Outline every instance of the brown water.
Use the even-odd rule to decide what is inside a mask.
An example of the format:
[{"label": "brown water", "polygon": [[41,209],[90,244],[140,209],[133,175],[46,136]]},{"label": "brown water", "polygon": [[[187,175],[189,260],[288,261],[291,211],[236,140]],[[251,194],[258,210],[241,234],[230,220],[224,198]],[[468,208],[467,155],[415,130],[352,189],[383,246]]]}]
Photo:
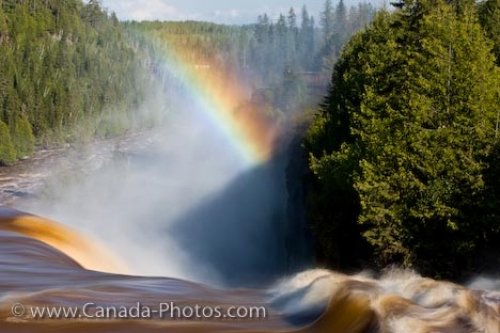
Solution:
[{"label": "brown water", "polygon": [[47,188],[47,182],[54,175],[54,171],[69,173],[73,176],[81,173],[83,169],[88,175],[100,169],[102,165],[109,162],[114,156],[144,150],[155,136],[155,131],[129,133],[125,136],[104,140],[95,141],[84,145],[68,145],[58,148],[38,149],[32,157],[22,160],[11,166],[0,166],[0,202],[1,206],[14,207],[37,197]]},{"label": "brown water", "polygon": [[[265,290],[225,290],[175,279],[126,276],[126,268],[101,245],[92,240],[52,221],[8,209],[0,209],[0,332],[215,332],[308,332],[353,333],[357,332],[464,333],[475,332],[500,333],[500,291],[471,290],[454,284],[422,278],[412,272],[394,271],[378,279],[363,274],[348,276],[324,270],[311,270],[283,280]],[[156,307],[159,303],[174,302],[178,306],[219,306],[223,309],[233,306],[266,307],[267,319],[191,319],[161,319],[156,316],[146,319],[99,320],[95,319],[32,319],[29,309],[36,306],[81,307],[90,302],[103,306],[132,307],[139,302],[144,306]],[[24,312],[16,317],[11,307],[22,304]]]}]

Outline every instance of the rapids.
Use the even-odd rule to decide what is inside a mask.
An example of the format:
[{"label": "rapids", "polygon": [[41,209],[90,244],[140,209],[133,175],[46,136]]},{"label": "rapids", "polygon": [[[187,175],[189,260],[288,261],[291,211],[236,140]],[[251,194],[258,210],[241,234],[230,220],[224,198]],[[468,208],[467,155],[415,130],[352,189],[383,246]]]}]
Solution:
[{"label": "rapids", "polygon": [[[393,270],[377,278],[368,273],[349,276],[325,270],[311,270],[281,280],[265,289],[260,290],[215,288],[178,279],[141,277],[115,273],[124,272],[117,259],[102,246],[97,246],[89,238],[49,220],[9,209],[0,209],[0,333],[35,332],[263,332],[394,333],[476,333],[500,333],[500,291],[469,289],[463,286],[423,278],[412,272]],[[187,306],[197,304],[219,306],[224,309],[233,306],[260,306],[268,310],[266,319],[215,320],[211,319],[164,319],[156,317],[145,319],[33,319],[27,309],[46,306],[83,307],[88,301],[105,306],[132,307],[138,303],[153,306],[162,302],[174,302],[178,305]],[[496,281],[482,282],[477,285],[496,286]],[[21,303],[24,311],[20,313],[15,311]]]}]

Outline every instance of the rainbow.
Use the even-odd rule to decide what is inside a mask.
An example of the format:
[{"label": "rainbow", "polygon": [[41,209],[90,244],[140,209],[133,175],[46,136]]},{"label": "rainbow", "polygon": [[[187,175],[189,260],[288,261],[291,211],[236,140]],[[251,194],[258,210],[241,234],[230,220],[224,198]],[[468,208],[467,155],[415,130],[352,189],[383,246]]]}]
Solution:
[{"label": "rainbow", "polygon": [[[204,51],[184,45],[180,46],[157,37],[151,36],[145,32],[146,39],[155,46],[155,52],[160,52],[162,70],[167,72],[177,80],[188,93],[190,99],[198,106],[198,110],[204,114],[215,130],[223,134],[227,141],[238,154],[247,167],[264,163],[270,158],[276,134],[276,127],[263,112],[252,107],[248,108],[249,92],[238,76],[227,69],[221,69],[220,64],[216,64],[215,60],[202,55]],[[237,109],[243,105],[248,106],[243,110]]]}]

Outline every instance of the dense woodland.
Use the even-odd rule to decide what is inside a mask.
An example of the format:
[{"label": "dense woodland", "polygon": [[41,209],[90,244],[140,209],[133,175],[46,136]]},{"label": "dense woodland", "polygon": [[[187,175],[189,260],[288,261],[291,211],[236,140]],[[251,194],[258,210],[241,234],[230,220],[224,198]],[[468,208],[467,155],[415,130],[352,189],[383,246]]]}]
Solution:
[{"label": "dense woodland", "polygon": [[[266,13],[257,17],[257,23],[244,26],[229,26],[203,22],[128,22],[124,25],[139,49],[147,50],[153,61],[153,67],[159,67],[165,54],[171,50],[182,49],[183,61],[200,66],[209,65],[221,72],[236,72],[238,79],[249,83],[255,100],[261,101],[272,112],[282,113],[300,112],[307,106],[318,102],[318,97],[324,95],[333,65],[340,54],[342,47],[351,36],[370,22],[375,12],[375,8],[367,2],[347,8],[342,0],[334,6],[331,1],[327,0],[319,20],[310,15],[306,6],[297,10],[293,8],[273,20]],[[167,87],[173,83],[166,82]]]},{"label": "dense woodland", "polygon": [[[306,194],[305,211],[312,230],[318,262],[334,268],[353,269],[367,266],[376,269],[392,264],[414,268],[428,275],[455,278],[500,265],[500,91],[500,0],[487,0],[477,3],[472,0],[404,0],[397,8],[380,10],[372,22],[375,10],[369,3],[347,8],[342,1],[326,1],[319,18],[312,17],[306,7],[291,10],[274,19],[263,13],[252,26],[227,26],[201,22],[118,22],[116,16],[103,11],[97,1],[61,0],[0,0],[0,164],[10,164],[33,153],[36,145],[49,145],[123,134],[138,123],[136,113],[155,84],[168,91],[174,83],[170,78],[161,77],[165,50],[182,48],[185,62],[198,66],[215,66],[217,70],[232,73],[249,84],[249,103],[257,103],[271,114],[290,116],[309,108],[323,95],[327,95],[302,141],[309,162],[300,178],[287,180],[303,183]],[[150,122],[141,120],[138,126],[144,126]]]},{"label": "dense woodland", "polygon": [[308,208],[314,231],[319,259],[330,266],[348,268],[367,265],[376,268],[392,264],[414,268],[426,274],[456,279],[498,267],[500,255],[500,72],[495,63],[495,53],[498,58],[500,15],[498,0],[490,0],[477,4],[472,1],[406,0],[398,10],[380,12],[368,29],[358,34],[349,42],[334,69],[331,88],[320,113],[309,130],[305,143],[310,159],[310,167],[313,172]]},{"label": "dense woodland", "polygon": [[136,109],[143,94],[141,87],[146,87],[145,78],[140,75],[141,71],[136,56],[125,37],[124,31],[116,16],[105,13],[97,2],[92,0],[85,5],[79,0],[0,0],[0,164],[9,164],[18,159],[32,154],[36,143],[43,145],[67,142],[100,136],[114,135],[125,130],[131,110]]},{"label": "dense woodland", "polygon": [[[201,22],[134,22],[120,23],[114,14],[106,13],[96,0],[84,4],[81,0],[0,0],[0,164],[10,164],[33,153],[35,145],[50,145],[122,134],[138,123],[136,111],[147,95],[161,84],[166,92],[176,83],[163,79],[158,83],[159,65],[163,62],[164,48],[183,48],[195,66],[207,62],[217,66],[217,70],[239,72],[239,78],[251,82],[251,89],[256,100],[272,114],[301,110],[316,101],[327,85],[331,65],[340,53],[341,46],[353,33],[366,25],[374,14],[374,8],[367,3],[348,9],[341,0],[336,7],[328,0],[318,25],[305,7],[297,14],[293,8],[273,21],[266,13],[259,17],[256,24],[245,26],[226,26]],[[309,82],[313,78],[316,82],[315,91],[311,91]],[[142,119],[139,123],[152,123]]]}]

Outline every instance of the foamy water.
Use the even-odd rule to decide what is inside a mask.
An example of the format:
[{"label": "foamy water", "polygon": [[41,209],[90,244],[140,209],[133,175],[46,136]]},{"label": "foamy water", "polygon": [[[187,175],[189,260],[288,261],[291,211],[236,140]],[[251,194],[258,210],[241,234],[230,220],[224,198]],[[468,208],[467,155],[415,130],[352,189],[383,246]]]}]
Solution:
[{"label": "foamy water", "polygon": [[[424,278],[413,272],[393,270],[378,278],[367,273],[349,276],[325,270],[310,270],[282,280],[265,290],[224,290],[175,279],[140,277],[108,273],[122,269],[111,254],[102,246],[96,246],[86,237],[54,222],[12,210],[0,209],[0,332],[245,332],[272,332],[387,333],[470,333],[476,332],[493,333],[500,332],[500,293],[497,280],[485,278],[474,283],[471,288]],[[200,304],[226,307],[233,306],[264,306],[268,311],[268,319],[250,320],[162,320],[155,318],[144,320],[93,320],[83,319],[35,320],[26,315],[16,316],[12,313],[12,305],[21,304],[26,308],[34,306],[82,306],[89,302],[110,306],[132,306],[138,302],[150,306],[167,301],[182,305]],[[477,286],[483,286],[491,290],[479,290]]]}]

